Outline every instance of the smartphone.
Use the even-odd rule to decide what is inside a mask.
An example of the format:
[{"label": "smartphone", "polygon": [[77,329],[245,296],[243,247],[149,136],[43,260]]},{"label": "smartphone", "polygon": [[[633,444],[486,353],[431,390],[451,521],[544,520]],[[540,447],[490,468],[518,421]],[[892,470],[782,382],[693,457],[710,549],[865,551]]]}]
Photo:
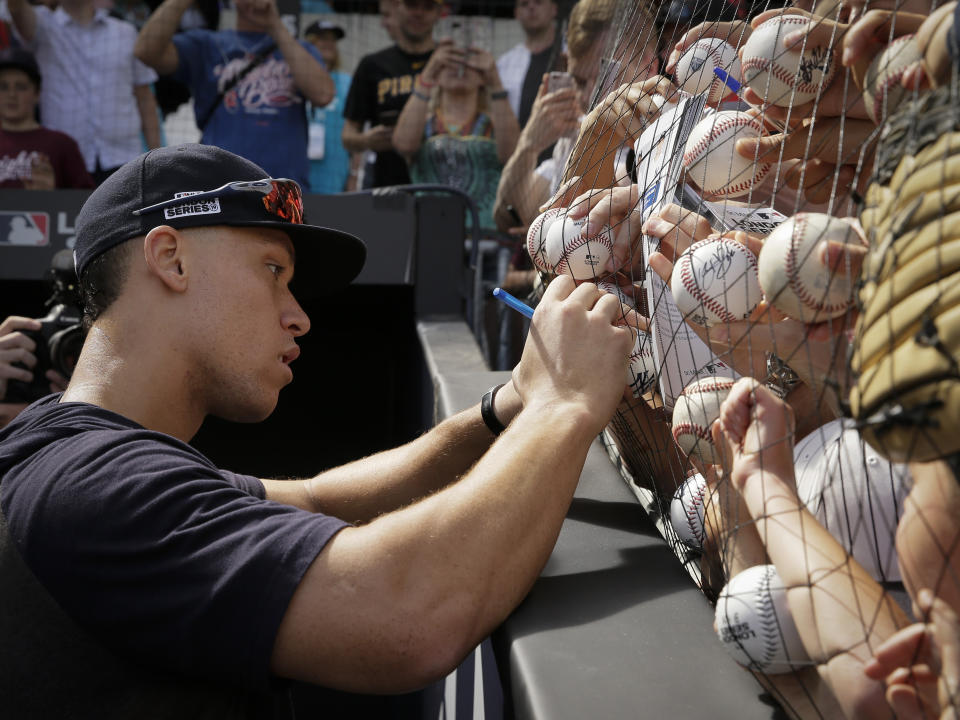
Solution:
[{"label": "smartphone", "polygon": [[401,111],[398,109],[392,109],[390,110],[384,110],[378,113],[378,124],[389,127],[392,127],[396,125]]},{"label": "smartphone", "polygon": [[571,74],[567,72],[556,71],[552,71],[548,74],[547,87],[547,91],[552,92],[567,88],[574,87],[575,83]]}]

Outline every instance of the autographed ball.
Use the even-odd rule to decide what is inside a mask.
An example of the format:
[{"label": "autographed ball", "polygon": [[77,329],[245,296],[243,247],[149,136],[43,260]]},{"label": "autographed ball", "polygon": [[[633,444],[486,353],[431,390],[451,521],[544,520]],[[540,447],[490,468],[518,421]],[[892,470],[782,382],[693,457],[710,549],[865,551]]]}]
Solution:
[{"label": "autographed ball", "polygon": [[807,324],[822,322],[845,314],[854,305],[856,279],[843,266],[833,271],[820,261],[817,246],[824,241],[855,245],[859,245],[859,238],[851,225],[845,221],[822,213],[799,213],[783,223],[766,238],[758,260],[759,281],[768,302],[789,317]]},{"label": "autographed ball", "polygon": [[911,34],[896,39],[874,58],[866,73],[863,92],[866,110],[871,119],[877,124],[913,94],[900,84],[904,73],[909,66],[923,59],[915,40],[915,36]]},{"label": "autographed ball", "polygon": [[720,454],[713,444],[710,427],[719,416],[721,406],[735,383],[732,378],[720,376],[712,376],[692,381],[683,390],[675,402],[672,418],[672,434],[676,443],[687,456],[695,456],[707,465],[720,463]]},{"label": "autographed ball", "polygon": [[720,592],[715,611],[715,622],[718,635],[725,649],[742,666],[769,674],[787,673],[808,664],[810,660],[801,640],[788,605],[786,590],[774,565],[759,565],[747,569],[733,577]]},{"label": "autographed ball", "polygon": [[755,92],[771,104],[783,107],[808,103],[815,99],[819,93],[829,85],[834,72],[833,51],[827,46],[812,46],[809,39],[802,44],[788,50],[783,45],[783,38],[793,32],[810,28],[813,23],[805,16],[785,14],[772,18],[755,28],[742,49],[741,68],[744,82]]},{"label": "autographed ball", "polygon": [[714,72],[715,68],[723,69],[734,81],[741,82],[741,64],[735,48],[720,38],[705,38],[698,41],[685,52],[677,62],[675,69],[676,84],[682,90],[692,95],[707,94],[707,103],[716,104],[732,92]]},{"label": "autographed ball", "polygon": [[653,353],[652,339],[649,334],[641,331],[637,335],[630,355],[627,373],[627,385],[631,388],[633,397],[639,397],[645,392],[652,388],[656,382],[657,378],[656,368]]},{"label": "autographed ball", "polygon": [[729,238],[709,238],[695,243],[682,254],[675,264],[671,278],[671,291],[677,307],[685,318],[703,326],[711,326],[721,323],[737,322],[748,318],[761,299],[762,293],[758,275],[757,259],[745,245]]},{"label": "autographed ball", "polygon": [[754,186],[760,182],[770,169],[770,165],[757,159],[744,157],[735,150],[737,139],[758,138],[764,135],[762,123],[759,119],[740,111],[720,111],[706,116],[695,125],[688,138],[683,155],[683,165],[687,173],[687,179],[699,186],[704,193],[719,198],[740,197],[748,194]]},{"label": "autographed ball", "polygon": [[697,473],[686,480],[677,490],[672,499],[670,509],[671,524],[679,540],[686,546],[695,550],[702,550],[704,542],[705,532],[704,519],[705,513],[704,509],[707,487],[703,474]]},{"label": "autographed ball", "polygon": [[545,252],[546,240],[549,229],[558,216],[565,212],[565,208],[551,208],[537,216],[530,226],[527,233],[526,244],[527,251],[535,267],[543,272],[553,272],[553,267],[548,265]]},{"label": "autographed ball", "polygon": [[553,266],[554,272],[559,275],[565,273],[577,279],[594,279],[606,273],[606,266],[613,253],[613,239],[610,227],[605,225],[596,235],[588,236],[583,232],[587,222],[586,217],[574,220],[564,214],[553,221],[548,232],[545,249],[546,262]]}]

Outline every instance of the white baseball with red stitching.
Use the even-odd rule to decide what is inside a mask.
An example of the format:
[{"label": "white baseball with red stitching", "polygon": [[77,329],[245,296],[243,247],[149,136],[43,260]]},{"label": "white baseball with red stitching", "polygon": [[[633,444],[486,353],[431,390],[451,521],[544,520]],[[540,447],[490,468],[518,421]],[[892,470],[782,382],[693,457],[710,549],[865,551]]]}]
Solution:
[{"label": "white baseball with red stitching", "polygon": [[553,267],[548,264],[545,252],[546,239],[550,227],[559,215],[565,212],[565,208],[551,208],[537,216],[528,229],[526,243],[528,253],[536,268],[545,272],[553,272]]},{"label": "white baseball with red stitching", "polygon": [[705,194],[720,198],[729,198],[747,195],[755,185],[759,183],[770,169],[770,165],[757,159],[742,156],[735,150],[736,140],[762,137],[764,133],[761,121],[742,111],[720,111],[708,115],[699,121],[690,134],[685,147],[683,164],[687,172],[687,179],[695,183]]},{"label": "white baseball with red stitching", "polygon": [[905,100],[913,94],[901,85],[901,80],[907,68],[914,63],[923,59],[915,40],[915,36],[911,34],[896,39],[874,58],[865,75],[863,93],[865,106],[868,114],[875,123],[879,124],[885,115],[892,113]]},{"label": "white baseball with red stitching", "polygon": [[621,304],[625,309],[636,310],[637,306],[635,298],[627,294],[621,286],[611,280],[600,280],[596,282],[597,288],[604,292],[615,295],[620,300]]},{"label": "white baseball with red stitching", "polygon": [[811,27],[811,22],[806,16],[785,14],[769,19],[754,29],[744,46],[741,55],[741,67],[744,83],[769,103],[783,107],[808,103],[815,99],[830,83],[834,74],[833,52],[829,47],[811,44],[809,40],[788,50],[783,46],[783,40],[788,34]]},{"label": "white baseball with red stitching", "polygon": [[783,223],[766,238],[758,260],[758,278],[767,301],[789,317],[807,324],[820,322],[841,316],[854,305],[856,278],[848,267],[842,266],[833,271],[819,259],[818,246],[824,241],[856,245],[860,244],[859,237],[849,223],[841,219],[819,213],[799,213]]},{"label": "white baseball with red stitching", "polygon": [[686,50],[677,62],[675,69],[675,77],[678,88],[692,95],[707,93],[707,103],[716,104],[732,92],[714,72],[714,68],[720,68],[736,81],[741,83],[741,64],[735,48],[720,38],[705,38],[699,40]]},{"label": "white baseball with red stitching", "polygon": [[656,367],[653,354],[653,345],[651,337],[645,332],[639,331],[630,355],[627,371],[627,385],[631,388],[633,397],[639,397],[653,387],[657,379]]},{"label": "white baseball with red stitching", "polygon": [[671,290],[676,306],[685,318],[697,324],[707,327],[722,323],[738,322],[747,319],[762,298],[757,259],[745,245],[729,238],[708,238],[694,244],[683,253],[675,264],[671,278]]},{"label": "white baseball with red stitching", "polygon": [[786,589],[774,565],[757,565],[736,574],[720,592],[715,610],[715,624],[718,635],[725,649],[740,665],[769,674],[785,673],[811,665],[810,658],[803,645],[788,604]]},{"label": "white baseball with red stitching", "polygon": [[671,523],[678,538],[683,544],[692,549],[699,550],[703,548],[705,534],[704,525],[704,507],[706,495],[706,480],[702,474],[696,473],[685,481],[677,490],[671,502],[670,513]]},{"label": "white baseball with red stitching", "polygon": [[545,248],[546,262],[552,265],[556,274],[566,273],[579,280],[593,280],[607,273],[606,266],[613,253],[613,239],[610,227],[605,225],[596,235],[588,236],[583,232],[587,222],[586,216],[575,220],[563,215],[554,220],[548,232]]},{"label": "white baseball with red stitching", "polygon": [[721,404],[726,398],[736,381],[728,377],[711,376],[692,381],[685,387],[676,401],[672,417],[672,433],[675,441],[684,453],[688,456],[694,455],[706,464],[719,464],[720,456],[713,444],[711,434],[711,425],[719,417]]}]

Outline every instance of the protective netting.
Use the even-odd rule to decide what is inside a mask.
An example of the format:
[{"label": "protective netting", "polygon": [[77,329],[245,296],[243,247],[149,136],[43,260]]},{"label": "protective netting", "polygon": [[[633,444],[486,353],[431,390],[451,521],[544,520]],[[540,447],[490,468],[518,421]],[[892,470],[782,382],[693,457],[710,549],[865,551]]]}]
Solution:
[{"label": "protective netting", "polygon": [[[960,660],[960,585],[954,566],[960,519],[957,454],[960,449],[960,283],[960,118],[952,3],[801,1],[790,7],[746,0],[581,0],[558,5],[530,60],[544,73],[527,87],[516,127],[497,115],[501,91],[488,64],[478,70],[489,91],[462,127],[457,106],[422,76],[428,61],[412,59],[409,72],[382,76],[366,109],[337,92],[335,105],[303,105],[309,122],[338,137],[342,127],[315,113],[340,111],[357,139],[337,190],[368,188],[379,167],[375,144],[400,151],[414,175],[457,186],[483,209],[476,273],[535,304],[545,285],[562,272],[620,296],[624,321],[638,330],[623,401],[604,435],[611,456],[716,609],[717,638],[793,717],[955,717]],[[395,15],[400,4],[421,48],[443,40],[465,55],[501,58],[525,40],[510,2],[434,7],[426,0],[316,3],[277,10],[296,38],[335,32],[336,60],[326,65],[356,80],[365,58],[390,46],[404,32]],[[202,3],[168,23],[170,35],[215,28],[242,60],[209,61],[239,82],[199,100],[160,45],[142,47],[157,6],[131,3],[113,8],[140,31],[137,53],[162,71],[146,116],[159,111],[166,144],[199,140],[206,112],[272,115],[276,109],[306,102],[282,93],[270,43],[236,27],[235,9]],[[521,317],[475,299],[470,318],[494,366],[514,363],[525,331]],[[421,99],[428,139],[407,144],[398,128]],[[320,162],[325,138],[310,128],[309,160]],[[102,154],[87,170],[110,166]],[[177,44],[183,62],[193,45]]]},{"label": "protective netting", "polygon": [[734,659],[750,670],[792,717],[953,717],[956,705],[959,587],[953,564],[960,510],[954,455],[960,447],[957,412],[956,217],[960,187],[955,179],[958,143],[951,4],[940,10],[924,3],[820,3],[787,8],[739,3],[582,3],[581,9],[610,15],[609,30],[580,45],[569,41],[579,29],[576,7],[568,28],[568,68],[593,67],[586,108],[560,176],[536,184],[504,172],[498,197],[527,194],[512,206],[550,211],[535,222],[526,243],[544,284],[561,272],[621,295],[625,321],[642,329],[631,361],[630,388],[605,435],[611,453],[716,608],[716,632]]}]

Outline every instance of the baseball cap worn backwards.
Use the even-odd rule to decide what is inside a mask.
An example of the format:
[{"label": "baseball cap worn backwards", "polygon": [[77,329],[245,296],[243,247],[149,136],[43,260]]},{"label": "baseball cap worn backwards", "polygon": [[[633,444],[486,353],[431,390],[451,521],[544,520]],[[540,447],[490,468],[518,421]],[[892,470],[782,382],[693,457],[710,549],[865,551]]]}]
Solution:
[{"label": "baseball cap worn backwards", "polygon": [[258,165],[225,150],[210,145],[187,144],[152,150],[125,164],[94,191],[82,207],[77,219],[74,257],[78,278],[96,257],[125,241],[146,234],[155,227],[165,224],[177,229],[211,226],[251,227],[284,231],[294,244],[296,256],[296,283],[298,294],[315,294],[344,286],[356,277],[364,263],[366,252],[363,242],[351,234],[333,229],[303,224],[303,207],[300,186],[292,180],[270,178]]}]

